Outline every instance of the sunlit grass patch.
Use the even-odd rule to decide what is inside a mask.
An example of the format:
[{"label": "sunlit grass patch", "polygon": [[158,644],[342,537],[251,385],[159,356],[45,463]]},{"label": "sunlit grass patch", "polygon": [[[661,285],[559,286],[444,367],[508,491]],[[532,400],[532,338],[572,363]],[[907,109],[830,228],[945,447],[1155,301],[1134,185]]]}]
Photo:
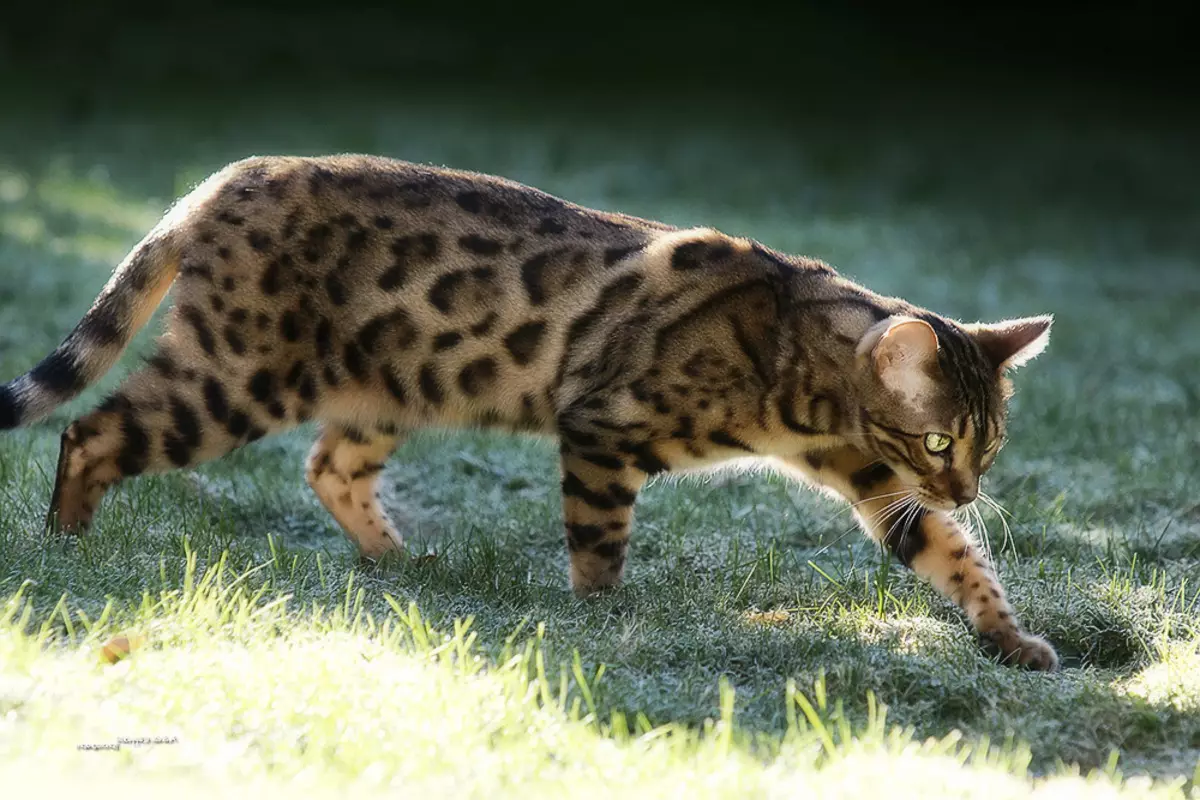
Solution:
[{"label": "sunlit grass patch", "polygon": [[[1082,778],[1065,771],[1043,780],[1028,776],[1029,751],[1015,743],[966,742],[958,734],[922,741],[887,721],[887,712],[869,692],[867,720],[853,724],[820,676],[811,687],[781,686],[788,727],[779,737],[753,736],[740,729],[734,714],[735,690],[722,680],[718,713],[697,730],[599,710],[594,698],[605,670],[588,671],[577,658],[559,665],[546,660],[544,627],[514,631],[495,659],[479,651],[469,620],[443,635],[423,620],[417,608],[385,595],[388,612],[377,615],[366,610],[364,590],[347,581],[340,606],[303,609],[271,585],[269,565],[237,575],[221,560],[201,573],[192,552],[180,588],[145,593],[137,606],[108,605],[95,621],[64,602],[39,626],[20,592],[7,601],[0,624],[0,752],[7,785],[33,784],[40,768],[51,770],[38,781],[44,791],[90,786],[89,796],[104,796],[136,775],[141,787],[179,787],[184,798],[196,783],[230,797],[257,785],[304,796],[325,796],[337,788],[371,796],[390,788],[413,794],[450,793],[456,796],[610,796],[615,790],[707,796],[854,796],[887,783],[895,796],[1023,797],[1034,791],[1049,796],[1181,796],[1181,784],[1122,783],[1112,771]],[[113,635],[132,636],[137,645],[120,660],[100,657]]]}]

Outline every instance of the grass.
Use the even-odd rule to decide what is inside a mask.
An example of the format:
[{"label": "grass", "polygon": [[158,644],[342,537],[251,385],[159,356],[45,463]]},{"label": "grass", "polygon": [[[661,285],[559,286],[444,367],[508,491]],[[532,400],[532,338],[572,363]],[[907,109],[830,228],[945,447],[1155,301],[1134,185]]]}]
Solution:
[{"label": "grass", "polygon": [[[311,429],[265,441],[194,471],[134,480],[110,494],[92,535],[72,546],[40,535],[61,428],[117,383],[134,358],[45,424],[0,439],[0,690],[0,771],[13,786],[32,779],[69,789],[192,792],[214,784],[233,796],[279,789],[329,795],[339,786],[462,794],[645,791],[713,795],[854,794],[877,782],[934,795],[1194,795],[1200,773],[1200,370],[1194,315],[1200,296],[1198,164],[1187,132],[1117,115],[925,113],[916,107],[886,121],[818,114],[801,123],[738,112],[720,120],[687,109],[629,105],[617,119],[605,109],[429,95],[277,91],[267,99],[115,95],[78,122],[41,97],[14,97],[0,129],[0,376],[18,375],[56,344],[87,307],[117,260],[177,194],[224,162],[255,152],[367,151],[505,174],[584,203],[756,237],[776,248],[820,256],[867,285],[966,320],[1048,312],[1057,315],[1050,349],[1019,376],[1010,437],[987,486],[1011,511],[1010,532],[989,520],[1001,574],[1021,618],[1057,645],[1066,669],[1053,677],[1017,672],[985,659],[957,610],[863,541],[839,508],[770,474],[746,472],[652,483],[641,500],[626,586],[586,603],[566,591],[553,443],[485,434],[424,433],[393,458],[386,475],[387,505],[406,522],[416,557],[362,569],[300,476]],[[128,660],[102,666],[96,650],[122,630],[145,641]],[[126,736],[176,736],[179,743],[96,753],[75,748]]]}]

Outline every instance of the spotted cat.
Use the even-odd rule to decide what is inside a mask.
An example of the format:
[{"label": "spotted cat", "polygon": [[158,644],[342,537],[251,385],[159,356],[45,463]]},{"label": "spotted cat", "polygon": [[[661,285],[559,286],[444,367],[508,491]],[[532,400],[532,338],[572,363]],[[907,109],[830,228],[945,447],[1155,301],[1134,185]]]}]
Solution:
[{"label": "spotted cat", "polygon": [[624,570],[635,498],[648,477],[667,471],[702,467],[738,457],[759,457],[852,503],[865,531],[961,605],[981,634],[1007,660],[1043,670],[1057,667],[1053,648],[1021,629],[987,558],[948,512],[973,500],[1004,439],[1010,370],[1041,352],[1052,320],[1045,316],[967,326],[855,285],[818,260],[784,255],[748,239],[591,210],[505,179],[367,156],[251,158],[227,166],[178,202],[123,261],[75,330],[32,371],[0,388],[0,429],[35,423],[103,375],[174,285],[175,297],[155,354],[95,411],[72,423],[64,433],[47,525],[70,533],[86,529],[107,489],[122,478],[199,464],[311,419],[323,426],[307,462],[307,481],[364,557],[400,550],[404,540],[375,495],[379,471],[410,430],[426,426],[489,426],[557,435],[561,444],[562,498],[572,587],[581,595],[618,583]]}]

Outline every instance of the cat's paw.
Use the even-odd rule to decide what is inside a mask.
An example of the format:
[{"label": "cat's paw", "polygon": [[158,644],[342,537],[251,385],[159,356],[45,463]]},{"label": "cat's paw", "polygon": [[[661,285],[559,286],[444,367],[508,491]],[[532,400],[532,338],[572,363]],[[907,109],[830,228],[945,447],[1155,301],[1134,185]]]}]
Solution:
[{"label": "cat's paw", "polygon": [[1056,672],[1059,667],[1059,659],[1053,647],[1044,638],[1013,628],[984,632],[983,636],[990,649],[998,654],[1002,663],[1010,665],[1018,665],[1029,669],[1046,672]]}]

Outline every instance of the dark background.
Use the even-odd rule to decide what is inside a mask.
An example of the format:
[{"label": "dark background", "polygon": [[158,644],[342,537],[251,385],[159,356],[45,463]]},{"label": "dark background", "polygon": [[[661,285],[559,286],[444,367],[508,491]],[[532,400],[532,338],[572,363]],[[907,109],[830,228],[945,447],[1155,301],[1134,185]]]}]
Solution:
[{"label": "dark background", "polygon": [[905,102],[938,101],[1010,93],[1085,106],[1121,102],[1140,112],[1190,113],[1194,97],[1195,28],[1182,4],[1152,8],[1111,7],[981,10],[918,3],[797,5],[728,3],[719,6],[669,4],[424,2],[224,3],[157,3],[25,4],[6,10],[0,28],[0,64],[11,90],[45,88],[78,105],[149,87],[175,86],[180,90],[246,90],[245,83],[377,84],[491,86],[498,91],[543,89],[575,98],[634,90],[649,95],[676,92],[729,92],[774,106],[800,108],[816,103],[847,104],[899,94]]}]

